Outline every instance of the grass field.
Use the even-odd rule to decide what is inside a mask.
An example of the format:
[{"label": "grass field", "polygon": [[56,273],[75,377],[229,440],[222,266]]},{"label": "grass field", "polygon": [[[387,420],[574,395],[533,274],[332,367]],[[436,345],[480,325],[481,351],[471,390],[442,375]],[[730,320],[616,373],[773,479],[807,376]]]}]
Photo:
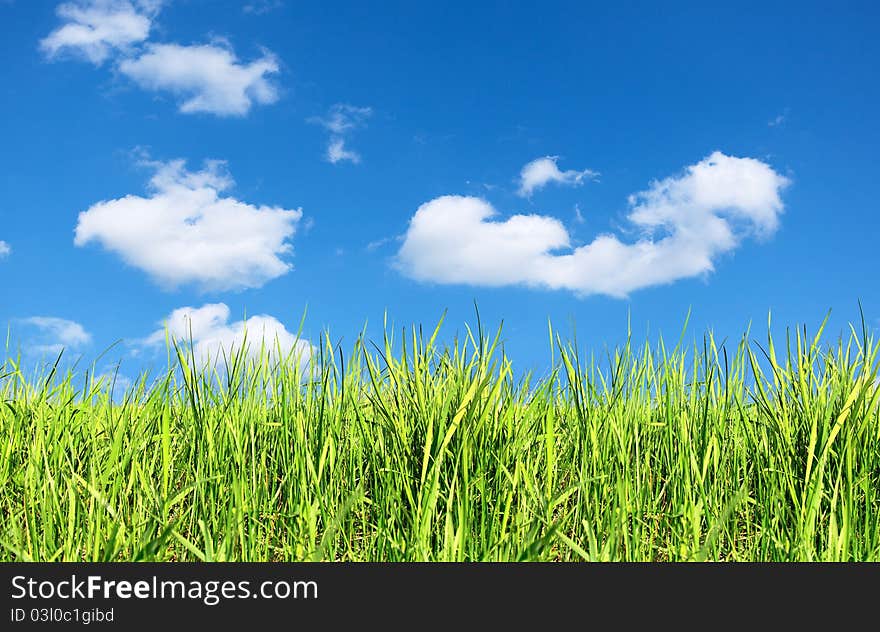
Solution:
[{"label": "grass field", "polygon": [[416,329],[344,350],[323,339],[307,365],[292,357],[237,353],[213,372],[197,366],[187,345],[171,347],[169,371],[157,378],[142,377],[121,396],[111,397],[109,380],[85,375],[25,374],[16,358],[0,366],[0,552],[6,560],[880,560],[880,424],[877,345],[861,324],[833,341],[797,328],[784,341],[750,335],[722,344],[707,333],[674,345],[631,343],[594,357],[550,333],[548,375],[519,378],[498,337],[477,331],[442,347],[435,332]]}]

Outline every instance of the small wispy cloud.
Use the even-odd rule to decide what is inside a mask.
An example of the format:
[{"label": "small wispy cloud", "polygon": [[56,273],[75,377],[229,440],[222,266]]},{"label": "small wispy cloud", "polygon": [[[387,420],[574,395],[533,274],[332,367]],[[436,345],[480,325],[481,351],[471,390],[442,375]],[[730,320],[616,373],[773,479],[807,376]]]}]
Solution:
[{"label": "small wispy cloud", "polygon": [[583,224],[585,221],[585,219],[580,208],[579,204],[576,203],[574,209],[575,223],[579,224]]},{"label": "small wispy cloud", "polygon": [[373,252],[386,245],[395,242],[401,241],[403,238],[402,234],[398,236],[394,236],[381,238],[370,242],[364,247],[367,252]]},{"label": "small wispy cloud", "polygon": [[325,158],[334,165],[343,161],[348,161],[357,164],[362,160],[360,154],[346,146],[347,139],[354,130],[364,126],[367,119],[371,117],[373,113],[372,108],[339,103],[332,106],[326,116],[320,117],[311,117],[306,121],[323,127],[330,133]]},{"label": "small wispy cloud", "polygon": [[12,251],[11,247],[7,242],[0,240],[0,259],[4,258],[10,255]]},{"label": "small wispy cloud", "polygon": [[242,11],[247,14],[262,15],[281,8],[285,4],[280,0],[251,0],[242,7]]},{"label": "small wispy cloud", "polygon": [[108,365],[104,367],[102,371],[94,376],[94,381],[100,383],[104,389],[109,389],[113,398],[122,397],[134,384],[134,380],[120,372],[121,365]]},{"label": "small wispy cloud", "polygon": [[326,117],[312,117],[308,119],[308,122],[321,125],[335,135],[342,135],[355,129],[363,124],[372,114],[372,108],[355,106],[343,103],[333,105],[328,113]]},{"label": "small wispy cloud", "polygon": [[767,122],[768,127],[776,127],[781,125],[785,123],[787,119],[789,112],[789,108],[785,108],[785,110]]},{"label": "small wispy cloud", "polygon": [[493,191],[499,188],[499,186],[495,184],[482,182],[477,182],[469,180],[465,180],[465,184],[471,187],[481,188],[482,189],[489,192]]},{"label": "small wispy cloud", "polygon": [[546,156],[534,160],[526,164],[522,169],[520,174],[518,195],[522,197],[529,197],[533,192],[542,188],[551,182],[568,186],[579,186],[586,180],[598,178],[599,173],[589,169],[581,170],[560,170],[557,163],[559,156]]},{"label": "small wispy cloud", "polygon": [[88,345],[92,339],[91,334],[80,324],[74,321],[56,317],[42,316],[27,317],[19,320],[22,324],[32,329],[27,346],[28,350],[38,354],[58,355],[64,349],[76,350]]},{"label": "small wispy cloud", "polygon": [[341,137],[332,137],[329,142],[326,155],[327,160],[333,164],[343,161],[349,161],[355,164],[359,164],[361,160],[360,154],[355,151],[345,148],[345,139]]}]

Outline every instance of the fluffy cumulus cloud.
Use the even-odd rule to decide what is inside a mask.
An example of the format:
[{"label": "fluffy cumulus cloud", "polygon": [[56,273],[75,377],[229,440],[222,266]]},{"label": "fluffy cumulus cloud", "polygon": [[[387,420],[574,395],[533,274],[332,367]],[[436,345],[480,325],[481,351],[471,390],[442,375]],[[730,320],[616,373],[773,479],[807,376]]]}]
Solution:
[{"label": "fluffy cumulus cloud", "polygon": [[188,172],[182,159],[165,163],[148,163],[156,170],[149,183],[149,196],[132,195],[97,203],[79,214],[74,243],[79,247],[94,242],[122,257],[125,262],[146,272],[163,286],[172,287],[192,283],[206,290],[224,290],[260,287],[270,280],[286,273],[293,267],[281,257],[292,252],[291,239],[302,214],[300,209],[291,210],[273,206],[256,206],[222,194],[234,184],[220,161],[210,161],[200,171]]},{"label": "fluffy cumulus cloud", "polygon": [[91,336],[82,325],[74,321],[61,318],[44,316],[36,316],[22,319],[22,323],[33,332],[27,345],[28,350],[35,353],[56,355],[66,349],[75,350],[89,344],[92,340]]},{"label": "fluffy cumulus cloud", "polygon": [[160,327],[145,340],[146,345],[161,346],[168,338],[188,346],[191,342],[194,355],[200,364],[214,364],[242,349],[251,358],[258,357],[262,348],[272,358],[284,358],[293,357],[303,365],[307,363],[313,350],[311,344],[287,330],[283,323],[270,315],[256,315],[243,320],[230,322],[230,310],[225,303],[206,304],[201,307],[183,307],[176,309],[164,319]]},{"label": "fluffy cumulus cloud", "polygon": [[322,126],[330,133],[325,157],[332,165],[346,160],[356,164],[362,160],[359,153],[346,147],[347,137],[356,129],[363,126],[368,118],[372,115],[372,109],[368,107],[360,107],[347,104],[335,104],[325,117],[311,117],[308,121]]},{"label": "fluffy cumulus cloud", "polygon": [[0,259],[7,257],[12,252],[11,248],[7,242],[0,240]]},{"label": "fluffy cumulus cloud", "polygon": [[120,61],[119,71],[144,89],[155,91],[168,91],[180,99],[179,110],[184,113],[209,113],[221,116],[242,116],[247,114],[253,104],[269,104],[278,100],[278,90],[268,77],[280,71],[277,59],[271,53],[265,52],[262,57],[249,63],[242,63],[228,46],[217,44],[184,46],[176,44],[149,44],[141,55]]},{"label": "fluffy cumulus cloud", "polygon": [[558,165],[559,156],[546,156],[534,160],[526,164],[522,169],[520,174],[518,194],[523,197],[528,197],[535,191],[540,189],[551,183],[555,183],[570,186],[579,186],[586,180],[593,179],[598,176],[597,172],[588,169],[580,171],[574,170],[561,171]]},{"label": "fluffy cumulus cloud", "polygon": [[[208,44],[186,45],[148,41],[154,20],[165,0],[74,0],[58,5],[57,12],[63,23],[40,42],[40,47],[49,59],[66,53],[83,58],[98,66],[111,59],[117,72],[145,90],[169,93],[178,99],[180,111],[184,113],[206,113],[222,116],[245,116],[254,104],[271,104],[279,99],[278,89],[271,77],[279,72],[279,60],[271,53],[265,50],[260,57],[250,62],[241,61],[227,42],[219,41]],[[271,3],[252,3],[255,11],[274,7]]]},{"label": "fluffy cumulus cloud", "polygon": [[117,51],[124,51],[148,38],[154,18],[161,6],[161,0],[80,0],[60,4],[55,11],[63,23],[40,42],[40,48],[51,59],[65,52],[82,57],[96,65],[100,65]]},{"label": "fluffy cumulus cloud", "polygon": [[494,286],[519,285],[569,290],[581,296],[600,294],[622,297],[633,291],[711,272],[718,255],[734,250],[745,237],[768,237],[777,229],[783,204],[779,194],[789,181],[760,160],[730,156],[717,152],[689,167],[680,175],[655,182],[646,190],[630,196],[628,220],[639,236],[635,241],[624,241],[614,234],[599,235],[587,245],[575,246],[562,223],[551,217],[536,215],[516,215],[502,221],[489,203],[477,197],[443,196],[421,206],[412,218],[395,264],[403,274],[420,281]]}]

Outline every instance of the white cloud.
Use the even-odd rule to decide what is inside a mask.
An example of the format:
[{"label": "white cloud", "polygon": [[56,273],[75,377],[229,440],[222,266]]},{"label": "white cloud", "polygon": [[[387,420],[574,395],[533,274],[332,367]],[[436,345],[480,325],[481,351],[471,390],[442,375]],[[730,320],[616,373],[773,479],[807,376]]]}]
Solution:
[{"label": "white cloud", "polygon": [[766,164],[755,159],[732,157],[716,152],[678,175],[652,184],[648,190],[630,196],[629,222],[642,234],[635,243],[626,243],[613,234],[598,235],[591,243],[574,248],[567,230],[557,219],[538,215],[515,215],[504,221],[492,220],[498,214],[488,202],[474,197],[444,196],[423,204],[412,218],[395,264],[401,272],[415,280],[492,286],[517,285],[570,290],[581,296],[600,294],[622,297],[635,290],[712,272],[715,258],[736,248],[742,239],[750,236],[767,237],[776,230],[783,205],[779,193],[789,182]]},{"label": "white cloud", "polygon": [[475,197],[443,196],[422,205],[413,217],[398,255],[398,264],[405,273],[417,280],[484,285],[502,285],[521,282],[539,282],[538,275],[530,280],[523,276],[540,273],[533,269],[535,264],[551,258],[547,251],[569,246],[569,237],[563,225],[556,219],[534,215],[516,215],[503,222],[487,221],[497,213],[487,201]]},{"label": "white cloud", "polygon": [[339,137],[333,137],[329,142],[326,156],[328,161],[334,164],[346,160],[356,164],[360,163],[361,157],[356,151],[345,149],[345,139]]},{"label": "white cloud", "polygon": [[161,0],[80,0],[60,4],[55,11],[64,23],[40,42],[40,47],[49,58],[53,58],[63,52],[81,56],[95,65],[100,65],[116,51],[123,51],[148,39],[154,17],[162,5]]},{"label": "white cloud", "polygon": [[787,120],[790,110],[787,106],[782,112],[767,122],[768,127],[775,127],[783,125]]},{"label": "white cloud", "polygon": [[55,317],[35,316],[21,319],[21,322],[36,329],[37,333],[33,340],[28,346],[29,350],[38,353],[56,355],[65,349],[77,349],[89,344],[93,338],[78,322]]},{"label": "white cloud", "polygon": [[146,197],[130,195],[117,199],[99,202],[79,214],[74,243],[79,247],[94,242],[119,255],[129,264],[146,272],[162,285],[173,287],[184,283],[194,283],[206,290],[224,290],[260,287],[270,280],[288,272],[292,266],[280,257],[293,251],[288,239],[293,236],[302,211],[266,206],[256,206],[220,194],[232,186],[233,182],[219,161],[208,161],[202,171],[188,172],[182,159],[165,163],[148,163],[156,170],[149,184],[150,195]]},{"label": "white cloud", "polygon": [[326,117],[310,117],[308,122],[320,125],[330,132],[326,154],[326,159],[333,164],[346,160],[356,164],[362,159],[359,153],[346,147],[346,137],[354,130],[364,125],[366,120],[372,115],[372,109],[368,107],[360,107],[347,104],[334,104]]},{"label": "white cloud", "polygon": [[262,15],[282,7],[284,3],[280,0],[253,0],[243,6],[242,11],[249,14]]},{"label": "white cloud", "polygon": [[363,124],[372,114],[372,109],[369,107],[360,107],[347,104],[335,104],[330,109],[326,117],[311,117],[308,121],[323,126],[334,135],[341,135],[353,130]]},{"label": "white cloud", "polygon": [[280,71],[277,59],[267,51],[262,57],[248,64],[242,64],[230,48],[218,44],[186,46],[175,44],[149,44],[139,57],[122,60],[119,64],[119,71],[133,80],[143,89],[155,91],[168,91],[182,99],[179,108],[182,113],[209,113],[221,116],[242,116],[248,113],[253,103],[268,104],[278,100],[278,90],[267,77]]},{"label": "white cloud", "polygon": [[199,364],[212,364],[223,360],[224,354],[228,358],[245,344],[246,354],[252,358],[257,358],[263,345],[271,358],[277,358],[279,350],[283,359],[291,355],[304,364],[308,362],[312,349],[311,344],[288,331],[280,321],[270,315],[258,315],[242,320],[229,323],[230,311],[225,303],[214,303],[197,308],[183,307],[176,309],[163,320],[162,327],[145,339],[144,344],[157,346],[165,343],[166,335],[175,341],[188,345],[191,341],[194,355]]},{"label": "white cloud", "polygon": [[12,250],[8,243],[4,241],[0,240],[0,259],[4,258],[11,254]]},{"label": "white cloud", "polygon": [[572,170],[561,171],[557,164],[559,156],[546,156],[534,160],[526,164],[521,170],[518,194],[523,197],[528,197],[535,191],[542,188],[551,182],[571,186],[580,186],[585,179],[592,179],[598,176],[598,173],[588,169],[582,171]]},{"label": "white cloud", "polygon": [[[97,65],[112,58],[119,73],[129,78],[144,90],[169,92],[179,99],[179,110],[185,113],[208,113],[220,116],[245,116],[254,104],[269,104],[278,101],[279,93],[270,76],[279,72],[279,63],[272,53],[264,50],[261,57],[249,63],[241,62],[229,44],[219,40],[210,44],[188,45],[148,42],[153,22],[165,0],[75,0],[60,4],[56,11],[64,23],[40,42],[40,47],[50,59],[65,51],[80,56]],[[244,10],[259,13],[281,5],[277,2],[251,2]]]},{"label": "white cloud", "polygon": [[402,237],[393,236],[391,237],[386,237],[371,241],[366,244],[365,249],[368,252],[373,252],[387,244],[388,244],[394,241],[400,241]]},{"label": "white cloud", "polygon": [[117,370],[110,369],[105,372],[100,374],[94,378],[96,382],[100,382],[107,387],[112,387],[113,395],[119,395],[123,394],[131,388],[134,384],[133,380],[127,376],[118,372]]}]

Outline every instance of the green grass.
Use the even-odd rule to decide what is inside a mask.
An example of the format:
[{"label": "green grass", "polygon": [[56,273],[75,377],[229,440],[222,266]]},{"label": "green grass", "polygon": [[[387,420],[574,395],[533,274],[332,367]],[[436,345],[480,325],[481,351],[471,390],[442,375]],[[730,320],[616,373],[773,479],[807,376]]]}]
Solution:
[{"label": "green grass", "polygon": [[709,333],[686,346],[627,344],[596,359],[552,334],[552,371],[541,379],[518,378],[498,336],[473,332],[445,347],[415,327],[393,342],[390,333],[376,345],[362,340],[346,351],[323,339],[305,373],[295,358],[250,360],[239,352],[217,371],[199,370],[186,346],[170,349],[170,369],[157,380],[140,379],[114,402],[107,378],[57,376],[54,371],[28,378],[14,357],[0,366],[0,560],[880,560],[880,425],[877,345],[861,325],[832,343],[797,328],[783,341],[743,339],[722,344]]}]

